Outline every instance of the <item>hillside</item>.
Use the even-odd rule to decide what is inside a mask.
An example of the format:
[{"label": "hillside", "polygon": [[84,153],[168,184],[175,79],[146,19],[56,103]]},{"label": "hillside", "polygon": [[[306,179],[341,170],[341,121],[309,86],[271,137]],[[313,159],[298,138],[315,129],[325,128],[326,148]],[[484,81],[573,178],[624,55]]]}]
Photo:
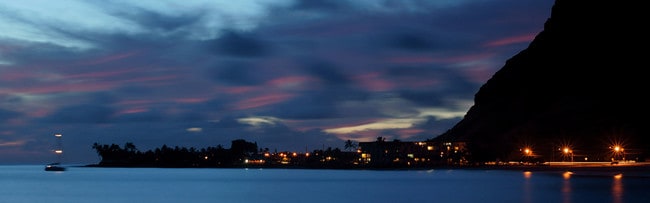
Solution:
[{"label": "hillside", "polygon": [[546,160],[552,160],[554,151],[561,145],[569,144],[578,154],[593,160],[607,158],[608,148],[616,142],[625,146],[627,159],[644,160],[650,148],[647,124],[648,119],[647,76],[648,31],[645,27],[648,23],[647,6],[638,1],[590,1],[556,0],[549,18],[540,32],[527,48],[506,61],[505,65],[488,80],[475,95],[475,104],[461,121],[446,132],[432,139],[438,141],[468,141],[473,160],[481,161],[514,159],[521,154],[520,149],[525,146],[534,148],[536,155]]}]

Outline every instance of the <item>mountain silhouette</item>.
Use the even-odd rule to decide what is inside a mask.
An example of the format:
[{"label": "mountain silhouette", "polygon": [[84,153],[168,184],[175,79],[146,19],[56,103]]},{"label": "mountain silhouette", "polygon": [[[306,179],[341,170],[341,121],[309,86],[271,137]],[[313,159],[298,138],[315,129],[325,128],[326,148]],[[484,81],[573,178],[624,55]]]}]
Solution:
[{"label": "mountain silhouette", "polygon": [[486,82],[475,95],[474,104],[462,120],[446,132],[432,139],[436,141],[466,141],[473,160],[478,161],[511,160],[521,155],[521,147],[531,147],[541,159],[552,160],[559,146],[567,144],[589,161],[606,160],[613,144],[621,144],[626,150],[628,160],[643,161],[648,154],[650,143],[648,136],[648,101],[647,96],[650,78],[646,73],[648,68],[648,32],[645,26],[649,25],[647,7],[640,1],[592,1],[556,0],[543,29],[525,49],[506,61],[505,65]]}]

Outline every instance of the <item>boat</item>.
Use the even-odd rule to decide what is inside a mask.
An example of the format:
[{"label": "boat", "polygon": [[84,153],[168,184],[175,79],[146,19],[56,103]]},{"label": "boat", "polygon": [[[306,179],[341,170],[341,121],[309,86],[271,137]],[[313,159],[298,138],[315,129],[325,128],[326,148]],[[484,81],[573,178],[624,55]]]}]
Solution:
[{"label": "boat", "polygon": [[66,169],[65,167],[60,165],[60,163],[50,163],[52,164],[47,164],[45,168],[45,171],[65,171]]},{"label": "boat", "polygon": [[61,142],[62,134],[54,134],[54,137],[55,135],[57,141],[56,144],[56,149],[53,150],[53,151],[57,156],[58,161],[53,163],[47,164],[45,167],[45,171],[65,171],[66,169],[65,167],[61,165],[61,161],[63,152]]}]

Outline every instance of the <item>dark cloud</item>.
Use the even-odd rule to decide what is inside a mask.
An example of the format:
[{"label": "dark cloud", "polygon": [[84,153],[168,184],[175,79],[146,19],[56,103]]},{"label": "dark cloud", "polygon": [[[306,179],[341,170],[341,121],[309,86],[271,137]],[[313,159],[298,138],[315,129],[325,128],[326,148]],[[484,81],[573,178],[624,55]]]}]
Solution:
[{"label": "dark cloud", "polygon": [[234,128],[242,129],[248,127],[250,127],[249,126],[238,121],[239,117],[231,116],[227,116],[222,118],[217,121],[215,121],[210,125],[219,129],[223,129]]},{"label": "dark cloud", "polygon": [[148,110],[150,111],[131,113],[127,113],[122,115],[116,116],[113,120],[116,122],[128,122],[133,123],[154,122],[159,122],[164,120],[165,116],[159,112]]},{"label": "dark cloud", "polygon": [[389,39],[389,45],[396,48],[401,49],[412,51],[428,51],[433,50],[436,46],[435,42],[432,41],[432,36],[428,35],[425,33],[420,32],[418,33],[406,33],[398,34]]},{"label": "dark cloud", "polygon": [[111,122],[113,117],[115,113],[115,110],[109,106],[93,104],[89,103],[90,104],[83,104],[64,107],[59,109],[42,120],[47,122],[56,123],[107,123]]},{"label": "dark cloud", "polygon": [[116,17],[129,19],[138,24],[144,27],[147,27],[156,31],[166,33],[181,32],[185,32],[184,29],[195,24],[202,18],[203,12],[199,10],[199,11],[191,13],[187,13],[183,15],[177,15],[171,16],[156,12],[151,11],[144,9],[137,9],[137,8],[128,12],[124,11],[114,11],[113,13]]},{"label": "dark cloud", "polygon": [[209,43],[211,47],[210,49],[214,51],[219,54],[230,56],[248,58],[252,58],[265,56],[271,52],[271,48],[269,43],[251,34],[245,33],[239,33],[232,31],[226,31],[220,36]]},{"label": "dark cloud", "polygon": [[439,92],[422,90],[420,91],[409,90],[405,90],[399,93],[401,98],[408,100],[420,105],[425,106],[443,106],[445,101],[446,95],[442,94]]},{"label": "dark cloud", "polygon": [[238,86],[241,85],[247,86],[252,85],[258,85],[264,82],[263,78],[259,74],[255,74],[258,72],[256,67],[245,62],[239,61],[227,61],[219,64],[209,70],[209,74],[211,78],[219,83]]},{"label": "dark cloud", "polygon": [[349,77],[345,73],[341,71],[339,67],[332,63],[320,60],[312,59],[305,63],[306,67],[305,68],[307,72],[314,77],[321,79],[324,82],[329,85],[347,85],[350,81]]},{"label": "dark cloud", "polygon": [[432,116],[427,116],[425,122],[417,124],[412,128],[418,129],[423,129],[423,132],[417,134],[414,139],[419,140],[424,140],[433,138],[432,135],[439,135],[450,129],[463,118],[459,117],[444,119],[439,119]]},{"label": "dark cloud", "polygon": [[19,117],[20,115],[21,117],[21,113],[4,109],[1,109],[0,107],[0,122],[5,122],[10,119]]},{"label": "dark cloud", "polygon": [[347,7],[348,6],[344,4],[345,2],[344,1],[340,1],[320,0],[299,0],[292,9],[307,10],[328,11],[335,11],[343,9]]},{"label": "dark cloud", "polygon": [[[447,68],[423,66],[401,66],[388,68],[384,73],[385,77],[399,84],[403,84],[404,88],[401,88],[397,91],[401,97],[420,105],[427,106],[445,106],[449,99],[473,99],[473,94],[467,94],[467,92],[474,92],[479,88],[480,84],[476,84],[465,77],[459,71]],[[410,86],[421,86],[418,88],[407,88]]]},{"label": "dark cloud", "polygon": [[271,115],[286,119],[309,119],[332,118],[340,116],[339,112],[337,112],[336,106],[338,99],[333,95],[322,93],[312,92],[303,94],[298,97],[280,104],[274,105],[271,109],[266,111],[263,115]]}]

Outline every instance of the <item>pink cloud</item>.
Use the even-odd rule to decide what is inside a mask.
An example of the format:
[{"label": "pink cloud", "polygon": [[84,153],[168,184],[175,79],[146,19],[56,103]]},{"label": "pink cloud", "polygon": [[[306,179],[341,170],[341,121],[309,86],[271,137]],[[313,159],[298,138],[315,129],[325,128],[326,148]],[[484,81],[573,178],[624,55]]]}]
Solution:
[{"label": "pink cloud", "polygon": [[118,102],[120,103],[118,104],[122,105],[137,105],[150,104],[156,102],[153,100],[126,100]]},{"label": "pink cloud", "polygon": [[476,66],[472,68],[468,69],[463,69],[463,73],[469,80],[474,82],[477,83],[485,83],[488,79],[492,77],[493,73],[493,72],[489,67],[485,65],[480,65],[482,66]]},{"label": "pink cloud", "polygon": [[174,99],[175,102],[180,103],[199,103],[204,102],[208,100],[208,98],[182,98],[178,99]]},{"label": "pink cloud", "polygon": [[132,109],[127,109],[117,112],[118,115],[127,114],[138,113],[150,111],[146,108],[130,108]]},{"label": "pink cloud", "polygon": [[43,109],[36,109],[29,111],[27,114],[32,117],[42,117],[47,116],[50,112],[49,110]]},{"label": "pink cloud", "polygon": [[294,86],[303,84],[306,82],[313,80],[311,77],[303,76],[290,76],[286,77],[282,77],[271,80],[267,83],[268,85],[282,87]]},{"label": "pink cloud", "polygon": [[385,137],[387,141],[391,139],[381,134],[382,130],[365,130],[367,131],[356,132],[353,134],[334,134],[334,137],[335,136],[341,140],[351,140],[359,142],[369,142],[376,141],[378,137]]},{"label": "pink cloud", "polygon": [[264,95],[256,97],[255,97],[241,101],[236,104],[235,105],[235,109],[247,109],[260,107],[285,101],[294,96],[291,94],[266,94],[268,95]]},{"label": "pink cloud", "polygon": [[362,75],[356,77],[356,81],[359,81],[360,85],[371,91],[385,91],[394,88],[395,84],[392,83],[388,81],[384,80],[379,77],[380,75],[379,73],[373,72],[374,73],[370,73]]},{"label": "pink cloud", "polygon": [[425,131],[421,129],[410,128],[406,128],[408,129],[401,129],[397,130],[397,131],[400,136],[400,138],[404,138],[404,139],[412,137],[419,133],[421,133]]},{"label": "pink cloud", "polygon": [[256,90],[256,88],[251,86],[241,86],[237,87],[234,87],[218,88],[225,92],[231,94],[241,94],[251,92],[255,90]]},{"label": "pink cloud", "polygon": [[483,46],[487,47],[502,46],[518,43],[522,43],[529,42],[533,40],[537,34],[538,33],[529,33],[529,34],[511,37],[500,39],[498,40],[485,43]]},{"label": "pink cloud", "polygon": [[163,75],[165,76],[161,76],[143,77],[131,79],[121,81],[123,82],[142,82],[161,81],[165,81],[178,78],[178,76],[176,75]]},{"label": "pink cloud", "polygon": [[373,123],[383,120],[379,118],[366,118],[368,119],[361,120],[349,121],[345,121],[345,123],[325,126],[321,127],[324,129],[331,129],[348,127],[357,126]]},{"label": "pink cloud", "polygon": [[28,141],[24,140],[20,140],[18,141],[2,142],[0,142],[0,147],[15,147],[22,146]]}]

